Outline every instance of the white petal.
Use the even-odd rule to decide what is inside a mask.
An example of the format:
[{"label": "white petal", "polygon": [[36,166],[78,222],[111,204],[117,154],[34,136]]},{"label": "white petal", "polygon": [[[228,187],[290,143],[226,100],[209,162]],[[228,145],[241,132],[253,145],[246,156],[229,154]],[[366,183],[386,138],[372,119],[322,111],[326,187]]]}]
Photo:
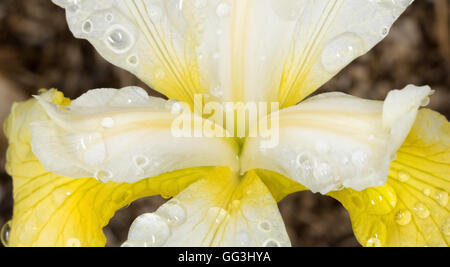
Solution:
[{"label": "white petal", "polygon": [[50,119],[32,124],[32,150],[47,170],[64,176],[76,178],[89,177],[94,177],[102,181],[133,182],[143,178],[153,177],[159,174],[185,168],[204,166],[227,166],[235,170],[239,167],[237,156],[238,147],[232,139],[218,138],[206,138],[178,137],[172,133],[172,123],[181,116],[192,116],[187,108],[187,113],[173,113],[171,109],[171,102],[148,96],[143,89],[135,87],[128,87],[120,90],[112,89],[99,89],[90,91],[76,100],[68,107],[64,109],[47,102],[45,95],[38,97],[40,103],[45,109]]},{"label": "white petal", "polygon": [[125,243],[126,246],[221,246],[230,247],[253,246],[289,246],[290,242],[286,232],[284,224],[278,210],[278,206],[268,190],[258,177],[253,174],[245,177],[242,181],[238,181],[234,176],[225,175],[205,178],[191,185],[177,196],[159,208],[155,213],[143,214],[134,221],[129,230],[128,239]]},{"label": "white petal", "polygon": [[88,39],[109,61],[136,74],[155,89],[170,97],[190,102],[195,92],[205,93],[211,100],[216,99],[223,101],[280,101],[282,107],[295,104],[318,88],[354,59],[365,53],[386,36],[392,24],[412,1],[408,0],[315,0],[263,0],[253,1],[231,0],[117,0],[113,1],[97,0],[74,1],[70,0],[52,0],[66,9],[68,23],[75,36]]},{"label": "white petal", "polygon": [[339,93],[329,93],[316,96],[296,106],[285,109],[271,116],[279,116],[279,146],[270,147],[266,146],[263,138],[247,138],[241,158],[243,171],[257,168],[275,171],[300,183],[315,192],[327,193],[331,191],[346,188],[352,188],[358,190],[383,185],[386,181],[390,163],[394,159],[396,152],[408,134],[416,116],[418,109],[431,92],[429,87],[419,87],[409,86],[403,90],[390,92],[385,102],[365,100]]}]

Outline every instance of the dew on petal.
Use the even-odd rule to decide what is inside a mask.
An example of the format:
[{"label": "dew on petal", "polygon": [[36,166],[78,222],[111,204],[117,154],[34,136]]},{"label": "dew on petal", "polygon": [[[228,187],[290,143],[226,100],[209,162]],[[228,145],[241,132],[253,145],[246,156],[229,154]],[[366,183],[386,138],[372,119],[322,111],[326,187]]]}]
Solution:
[{"label": "dew on petal", "polygon": [[138,65],[139,61],[138,56],[136,55],[132,55],[127,58],[127,62],[129,65],[134,67]]},{"label": "dew on petal", "polygon": [[107,170],[104,170],[100,169],[95,172],[94,177],[96,179],[103,182],[107,180],[108,179],[112,178],[113,175],[111,171]]},{"label": "dew on petal", "polygon": [[225,17],[229,15],[230,11],[230,7],[227,3],[223,2],[219,4],[216,9],[216,14],[220,17]]},{"label": "dew on petal", "polygon": [[11,229],[11,221],[7,221],[2,227],[0,231],[0,235],[1,241],[4,246],[8,246],[9,237]]},{"label": "dew on petal", "polygon": [[216,223],[218,224],[222,222],[229,217],[229,215],[227,211],[219,207],[212,207],[208,209],[207,213],[207,217],[211,219]]},{"label": "dew on petal", "polygon": [[258,225],[259,230],[263,231],[264,232],[270,232],[271,230],[271,226],[270,222],[269,222],[265,220],[263,221],[261,221]]},{"label": "dew on petal", "polygon": [[433,196],[436,201],[442,206],[446,206],[448,204],[449,198],[447,191],[439,190],[435,192]]},{"label": "dew on petal", "polygon": [[335,73],[347,65],[353,60],[364,52],[365,45],[364,40],[357,35],[356,34],[347,32],[347,33],[342,34],[331,41],[324,49],[322,53],[321,61],[323,66],[325,70],[331,73]]},{"label": "dew on petal", "polygon": [[89,34],[90,33],[93,31],[93,24],[91,20],[88,20],[84,21],[82,25],[82,29],[83,33]]},{"label": "dew on petal", "polygon": [[157,212],[159,216],[166,218],[169,224],[172,225],[179,225],[185,222],[187,218],[186,217],[186,211],[180,204],[170,201],[169,202],[159,208]]},{"label": "dew on petal", "polygon": [[399,180],[402,182],[405,182],[409,180],[410,179],[410,175],[407,173],[402,171],[398,173]]},{"label": "dew on petal", "polygon": [[79,239],[75,238],[69,238],[66,243],[66,246],[69,247],[80,247],[81,245],[81,243]]},{"label": "dew on petal", "polygon": [[265,241],[263,245],[265,247],[280,247],[281,245],[277,240],[273,239],[269,239]]},{"label": "dew on petal", "polygon": [[111,128],[113,127],[115,123],[114,119],[110,117],[105,117],[107,118],[104,118],[101,122],[102,127],[105,128]]},{"label": "dew on petal", "polygon": [[430,214],[430,212],[427,206],[423,203],[417,203],[414,207],[413,209],[415,213],[418,217],[423,219],[427,218]]},{"label": "dew on petal", "polygon": [[106,35],[106,41],[105,41],[107,45],[114,53],[121,54],[126,52],[131,49],[131,48],[134,44],[134,38],[130,32],[124,27],[118,24],[112,26],[107,30]]},{"label": "dew on petal", "polygon": [[166,242],[170,235],[170,229],[165,219],[158,215],[153,213],[147,213],[141,215],[135,219],[130,228],[128,236],[128,242],[141,241],[145,241],[147,246],[162,246]]},{"label": "dew on petal", "polygon": [[368,239],[366,243],[366,247],[381,247],[381,241],[377,238],[371,238],[369,239]]},{"label": "dew on petal", "polygon": [[250,246],[251,238],[250,239],[250,234],[246,231],[239,231],[235,236],[235,241],[238,246]]},{"label": "dew on petal", "polygon": [[403,226],[409,224],[411,221],[412,215],[411,217],[411,212],[407,210],[399,210],[395,215],[394,219],[396,223]]}]

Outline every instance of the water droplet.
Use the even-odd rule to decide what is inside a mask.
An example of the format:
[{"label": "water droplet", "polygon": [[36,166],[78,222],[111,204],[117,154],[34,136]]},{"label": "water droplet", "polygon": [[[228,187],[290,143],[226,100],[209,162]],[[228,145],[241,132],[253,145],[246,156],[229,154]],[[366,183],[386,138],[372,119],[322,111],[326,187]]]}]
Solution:
[{"label": "water droplet", "polygon": [[299,16],[300,16],[306,6],[308,5],[307,0],[294,0],[296,1],[288,0],[272,0],[272,6],[277,15],[282,18],[289,21],[294,20]]},{"label": "water droplet", "polygon": [[114,15],[111,13],[107,13],[105,16],[105,21],[108,22],[112,22],[114,18]]},{"label": "water droplet", "polygon": [[366,247],[381,247],[381,241],[377,238],[371,238],[369,239],[368,239],[366,243]]},{"label": "water droplet", "polygon": [[133,243],[127,241],[123,243],[122,243],[120,247],[134,247]]},{"label": "water droplet", "polygon": [[270,222],[269,222],[265,220],[263,221],[261,221],[258,225],[259,230],[265,232],[270,232],[271,230],[271,226]]},{"label": "water droplet", "polygon": [[428,106],[430,104],[430,100],[431,101],[429,97],[424,97],[426,98],[422,99],[421,104],[422,107]]},{"label": "water droplet", "polygon": [[131,48],[134,44],[134,38],[130,32],[124,27],[121,25],[112,25],[107,31],[106,34],[106,43],[109,48],[114,52],[118,54],[121,54],[126,52],[131,49]]},{"label": "water droplet", "polygon": [[364,202],[367,203],[367,212],[371,214],[378,215],[382,215],[390,213],[397,205],[397,195],[394,189],[390,185],[386,184],[381,190],[373,189],[375,188],[370,188],[366,189],[366,194],[364,194]]},{"label": "water droplet", "polygon": [[93,24],[91,20],[87,20],[83,22],[82,27],[82,31],[87,34],[91,33],[93,30]]},{"label": "water droplet", "polygon": [[314,177],[318,180],[323,180],[329,178],[330,178],[331,171],[330,166],[326,163],[319,163],[314,169]]},{"label": "water droplet", "polygon": [[133,161],[137,167],[143,168],[147,166],[150,162],[150,160],[144,155],[137,155],[133,157]]},{"label": "water droplet", "polygon": [[431,194],[431,189],[427,188],[423,189],[423,194],[426,196],[430,196]]},{"label": "water droplet", "polygon": [[102,164],[106,157],[106,149],[102,134],[95,132],[96,133],[87,134],[81,133],[70,136],[72,142],[76,143],[76,149],[75,151],[78,159],[82,160],[86,164],[90,166],[94,166]]},{"label": "water droplet", "polygon": [[11,221],[7,221],[2,227],[0,233],[1,241],[4,246],[8,246],[9,237],[11,229]]},{"label": "water droplet", "polygon": [[220,17],[225,17],[229,15],[230,11],[230,6],[226,3],[221,3],[217,6],[216,10],[216,14]]},{"label": "water droplet", "polygon": [[177,100],[168,100],[165,105],[167,109],[171,110],[172,115],[173,114],[177,114],[182,112],[183,110],[183,106],[181,102]]},{"label": "water droplet", "polygon": [[394,219],[398,224],[403,226],[409,224],[411,221],[412,215],[411,217],[411,212],[407,210],[401,210],[397,212],[394,218]]},{"label": "water droplet", "polygon": [[398,174],[399,179],[401,182],[405,182],[409,180],[410,179],[410,175],[408,173],[401,171]]},{"label": "water droplet", "polygon": [[165,219],[158,215],[153,213],[147,213],[139,216],[135,220],[130,227],[130,230],[128,236],[128,241],[145,241],[147,246],[162,246],[166,242],[170,235],[170,229]]},{"label": "water droplet", "polygon": [[235,240],[238,246],[250,246],[250,243],[251,239],[249,233],[246,231],[239,231],[235,236]]},{"label": "water droplet", "polygon": [[224,31],[222,30],[224,29],[217,29],[216,32],[216,34],[220,36],[221,35],[222,35]]},{"label": "water droplet", "polygon": [[202,8],[206,7],[207,6],[207,2],[209,1],[205,0],[195,0],[194,5],[194,7],[199,9]]},{"label": "water droplet", "polygon": [[317,142],[315,146],[316,151],[321,154],[325,154],[329,152],[329,147],[327,143],[323,142]]},{"label": "water droplet", "polygon": [[61,188],[56,188],[56,189],[52,191],[52,198],[56,205],[58,206],[62,204],[72,193],[72,192],[69,188],[65,187],[59,187]]},{"label": "water droplet", "polygon": [[128,57],[127,60],[128,64],[134,67],[138,65],[139,61],[138,56],[136,55],[132,55]]},{"label": "water droplet", "polygon": [[112,178],[113,175],[111,171],[105,170],[97,170],[94,175],[94,178],[102,182],[104,182],[108,179]]},{"label": "water droplet", "polygon": [[430,214],[430,212],[428,208],[427,208],[425,204],[421,203],[417,203],[413,209],[415,213],[418,217],[423,219],[427,218]]},{"label": "water droplet", "polygon": [[269,239],[265,241],[263,245],[265,247],[280,247],[281,245],[277,240],[273,239]]},{"label": "water droplet", "polygon": [[79,239],[75,238],[71,238],[66,242],[66,246],[69,247],[80,247],[81,245],[81,243]]},{"label": "water droplet", "polygon": [[296,162],[297,166],[301,168],[306,171],[311,171],[313,168],[313,162],[310,157],[307,153],[301,153],[297,155]]},{"label": "water droplet", "polygon": [[446,206],[448,204],[449,198],[448,193],[445,191],[439,190],[435,192],[433,196],[436,201],[442,206]]},{"label": "water droplet", "polygon": [[165,73],[164,70],[160,69],[158,69],[155,73],[155,77],[158,79],[163,79],[165,77]]},{"label": "water droplet", "polygon": [[102,127],[105,128],[111,128],[113,127],[115,123],[113,119],[114,118],[109,117],[105,117],[107,118],[104,118],[101,122]]},{"label": "water droplet", "polygon": [[80,7],[79,4],[73,4],[69,6],[68,6],[66,10],[70,13],[74,13],[78,11],[79,9],[80,11]]},{"label": "water droplet", "polygon": [[414,0],[392,0],[393,3],[403,8],[405,8],[410,5],[413,1]]},{"label": "water droplet", "polygon": [[218,224],[222,222],[229,217],[229,215],[227,211],[219,207],[212,207],[208,209],[207,213],[207,217],[212,219]]},{"label": "water droplet", "polygon": [[442,232],[447,236],[450,236],[450,217],[449,217],[445,219],[441,227]]},{"label": "water droplet", "polygon": [[368,155],[366,152],[362,151],[357,151],[352,154],[352,163],[358,167],[364,167],[368,162]]},{"label": "water droplet", "polygon": [[218,97],[218,98],[223,96],[224,95],[224,91],[223,91],[221,86],[214,86],[211,90],[211,94],[216,97]]},{"label": "water droplet", "polygon": [[390,30],[390,28],[386,26],[384,27],[383,27],[381,31],[381,35],[384,37],[388,35]]},{"label": "water droplet", "polygon": [[177,203],[170,201],[169,202],[160,207],[157,212],[159,215],[167,219],[168,223],[171,225],[179,225],[185,222],[186,220],[186,212],[185,210],[182,206]]},{"label": "water droplet", "polygon": [[326,71],[333,73],[337,72],[352,61],[357,57],[364,53],[365,44],[364,41],[357,35],[353,33],[344,33],[339,36],[333,40],[324,48],[321,59],[322,64]]},{"label": "water droplet", "polygon": [[150,5],[149,5],[147,9],[147,13],[148,13],[150,19],[154,21],[159,20],[161,17],[161,13],[162,13],[159,7],[158,6]]}]

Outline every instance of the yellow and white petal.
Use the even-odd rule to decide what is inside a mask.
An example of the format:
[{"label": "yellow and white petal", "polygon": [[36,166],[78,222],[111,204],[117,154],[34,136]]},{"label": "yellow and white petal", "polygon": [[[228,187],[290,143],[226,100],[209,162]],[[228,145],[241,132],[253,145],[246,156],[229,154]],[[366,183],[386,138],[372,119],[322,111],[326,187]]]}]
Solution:
[{"label": "yellow and white petal", "polygon": [[296,104],[323,84],[354,59],[366,52],[386,36],[391,25],[412,1],[408,0],[397,1],[325,0],[312,1],[300,0],[169,0],[119,0],[115,1],[95,0],[52,0],[66,9],[68,23],[75,36],[89,40],[107,60],[134,73],[155,89],[166,95],[192,104],[194,93],[203,93],[209,100],[232,101],[279,101],[282,107]]},{"label": "yellow and white petal", "polygon": [[414,0],[379,0],[371,1],[349,0],[289,1],[291,0],[273,1],[288,3],[285,8],[286,14],[295,14],[295,9],[289,8],[299,2],[302,11],[296,18],[296,25],[293,32],[294,37],[284,63],[278,99],[282,107],[295,105],[314,91],[356,58],[366,53],[387,35],[391,26],[407,7],[411,4]]},{"label": "yellow and white petal", "polygon": [[148,96],[144,90],[136,87],[128,87],[121,89],[100,89],[91,91],[82,96],[66,107],[60,107],[47,101],[45,95],[37,97],[50,118],[31,124],[32,134],[32,150],[46,170],[63,176],[75,178],[93,177],[103,182],[111,181],[132,183],[144,178],[153,177],[164,173],[186,168],[208,166],[226,166],[238,172],[239,164],[237,156],[239,146],[230,138],[194,137],[192,123],[199,118],[192,115],[188,108],[179,112],[173,112],[182,107],[181,103],[166,101]]},{"label": "yellow and white petal", "polygon": [[339,200],[350,213],[354,232],[360,243],[365,246],[450,246],[450,204],[449,200],[450,188],[450,124],[445,117],[433,111],[426,109],[421,109],[415,123],[408,137],[398,151],[396,160],[391,163],[387,184],[381,187],[367,189],[360,192],[347,189],[328,194]]},{"label": "yellow and white petal", "polygon": [[249,172],[243,177],[239,178],[225,168],[221,173],[213,173],[204,179],[194,183],[161,207],[155,212],[141,215],[134,221],[129,230],[128,239],[122,246],[221,246],[230,247],[253,246],[291,246],[276,202],[267,188],[255,172]]},{"label": "yellow and white petal", "polygon": [[[216,168],[198,168],[181,170],[142,180],[134,184],[126,183],[103,183],[91,178],[85,178],[77,179],[65,177],[46,171],[32,152],[30,143],[32,134],[28,124],[47,118],[47,114],[34,98],[25,102],[14,104],[12,111],[4,126],[4,130],[9,142],[6,167],[7,171],[13,178],[13,195],[14,199],[13,218],[4,229],[9,228],[7,246],[104,246],[106,242],[103,229],[117,210],[138,198],[153,195],[161,194],[167,197],[173,196],[195,181],[204,177]],[[44,94],[47,100],[60,105],[68,105],[71,101],[55,90],[51,90]]]},{"label": "yellow and white petal", "polygon": [[345,188],[351,188],[358,190],[385,184],[388,173],[390,163],[394,158],[396,152],[406,137],[415,119],[418,108],[425,103],[431,91],[429,87],[417,87],[409,85],[401,91],[397,90],[390,92],[385,102],[366,100],[340,93],[329,93],[316,96],[296,106],[285,109],[270,115],[270,120],[275,121],[279,118],[279,130],[278,145],[268,143],[267,138],[259,137],[247,138],[241,158],[241,163],[243,171],[259,168],[277,172],[296,181],[313,191],[325,194],[333,190]]},{"label": "yellow and white petal", "polygon": [[186,27],[181,6],[183,1],[143,0],[135,0],[131,1],[125,0],[112,1],[106,0],[53,0],[54,3],[66,9],[66,15],[69,27],[75,36],[90,41],[102,56],[112,63],[133,73],[156,90],[171,98],[193,104],[193,97],[195,93],[204,93],[205,91],[200,82],[201,78],[198,71],[194,40],[189,37],[189,33]]}]

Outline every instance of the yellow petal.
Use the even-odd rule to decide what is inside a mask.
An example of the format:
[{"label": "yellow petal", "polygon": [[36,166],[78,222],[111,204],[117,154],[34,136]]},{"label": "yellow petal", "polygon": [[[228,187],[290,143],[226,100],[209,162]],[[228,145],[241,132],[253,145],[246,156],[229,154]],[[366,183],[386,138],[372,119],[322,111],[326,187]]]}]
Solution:
[{"label": "yellow petal", "polygon": [[211,100],[228,101],[279,101],[282,107],[294,105],[318,88],[354,59],[368,51],[386,36],[391,25],[412,1],[369,1],[353,0],[341,1],[319,0],[315,1],[299,0],[150,0],[119,0],[115,1],[95,0],[74,1],[68,0],[52,0],[57,4],[65,8],[69,26],[75,36],[89,40],[105,58],[114,64],[134,73],[155,89],[166,95],[192,104],[194,93],[202,93]]},{"label": "yellow petal", "polygon": [[295,106],[284,109],[270,115],[271,121],[279,121],[279,125],[272,125],[278,132],[267,138],[263,135],[247,138],[241,156],[241,167],[244,172],[253,169],[264,169],[279,173],[305,186],[314,192],[326,193],[343,188],[351,188],[358,190],[385,184],[390,164],[397,150],[405,139],[409,132],[416,116],[418,108],[424,103],[431,91],[429,87],[408,86],[402,90],[395,90],[389,93],[385,102],[366,100],[339,93],[322,94],[309,99]]},{"label": "yellow petal", "polygon": [[[32,152],[30,144],[31,134],[29,123],[47,118],[47,115],[34,98],[25,102],[14,104],[11,114],[5,124],[4,130],[9,140],[9,146],[7,154],[7,171],[13,178],[13,192],[14,202],[13,217],[9,224],[10,228],[7,246],[103,246],[106,241],[102,229],[113,215],[116,210],[141,197],[152,195],[161,194],[167,197],[173,196],[190,184],[210,172],[213,168],[198,168],[181,170],[142,180],[134,184],[124,183],[102,183],[92,178],[86,178],[76,179],[60,176],[45,170]],[[45,94],[48,100],[60,105],[69,105],[70,100],[63,97],[62,93],[52,90]]]},{"label": "yellow petal", "polygon": [[[30,125],[32,133],[32,150],[46,170],[63,176],[75,178],[93,177],[105,182],[135,182],[142,179],[181,169],[206,166],[228,166],[236,171],[240,168],[237,157],[238,147],[232,138],[206,137],[195,137],[191,127],[200,117],[194,116],[187,107],[179,113],[173,111],[172,102],[149,96],[144,90],[137,87],[126,87],[121,89],[101,89],[91,90],[74,101],[69,106],[62,108],[47,101],[45,93],[37,97],[49,117],[35,122]],[[181,124],[176,123],[181,119]]]},{"label": "yellow petal", "polygon": [[228,169],[224,169],[220,172],[212,173],[206,178],[194,183],[161,207],[154,213],[149,213],[139,216],[131,225],[127,241],[122,245],[129,246],[223,246],[229,247],[244,246],[289,246],[290,242],[286,232],[284,224],[275,201],[267,188],[255,172],[249,172],[243,177],[239,178]]},{"label": "yellow petal", "polygon": [[419,112],[415,123],[407,139],[398,151],[396,160],[391,163],[388,180],[385,186],[367,189],[360,192],[348,189],[330,193],[331,196],[337,199],[346,207],[350,214],[355,235],[363,246],[450,246],[450,204],[449,200],[450,186],[450,124],[444,116],[430,110],[424,109]]}]

